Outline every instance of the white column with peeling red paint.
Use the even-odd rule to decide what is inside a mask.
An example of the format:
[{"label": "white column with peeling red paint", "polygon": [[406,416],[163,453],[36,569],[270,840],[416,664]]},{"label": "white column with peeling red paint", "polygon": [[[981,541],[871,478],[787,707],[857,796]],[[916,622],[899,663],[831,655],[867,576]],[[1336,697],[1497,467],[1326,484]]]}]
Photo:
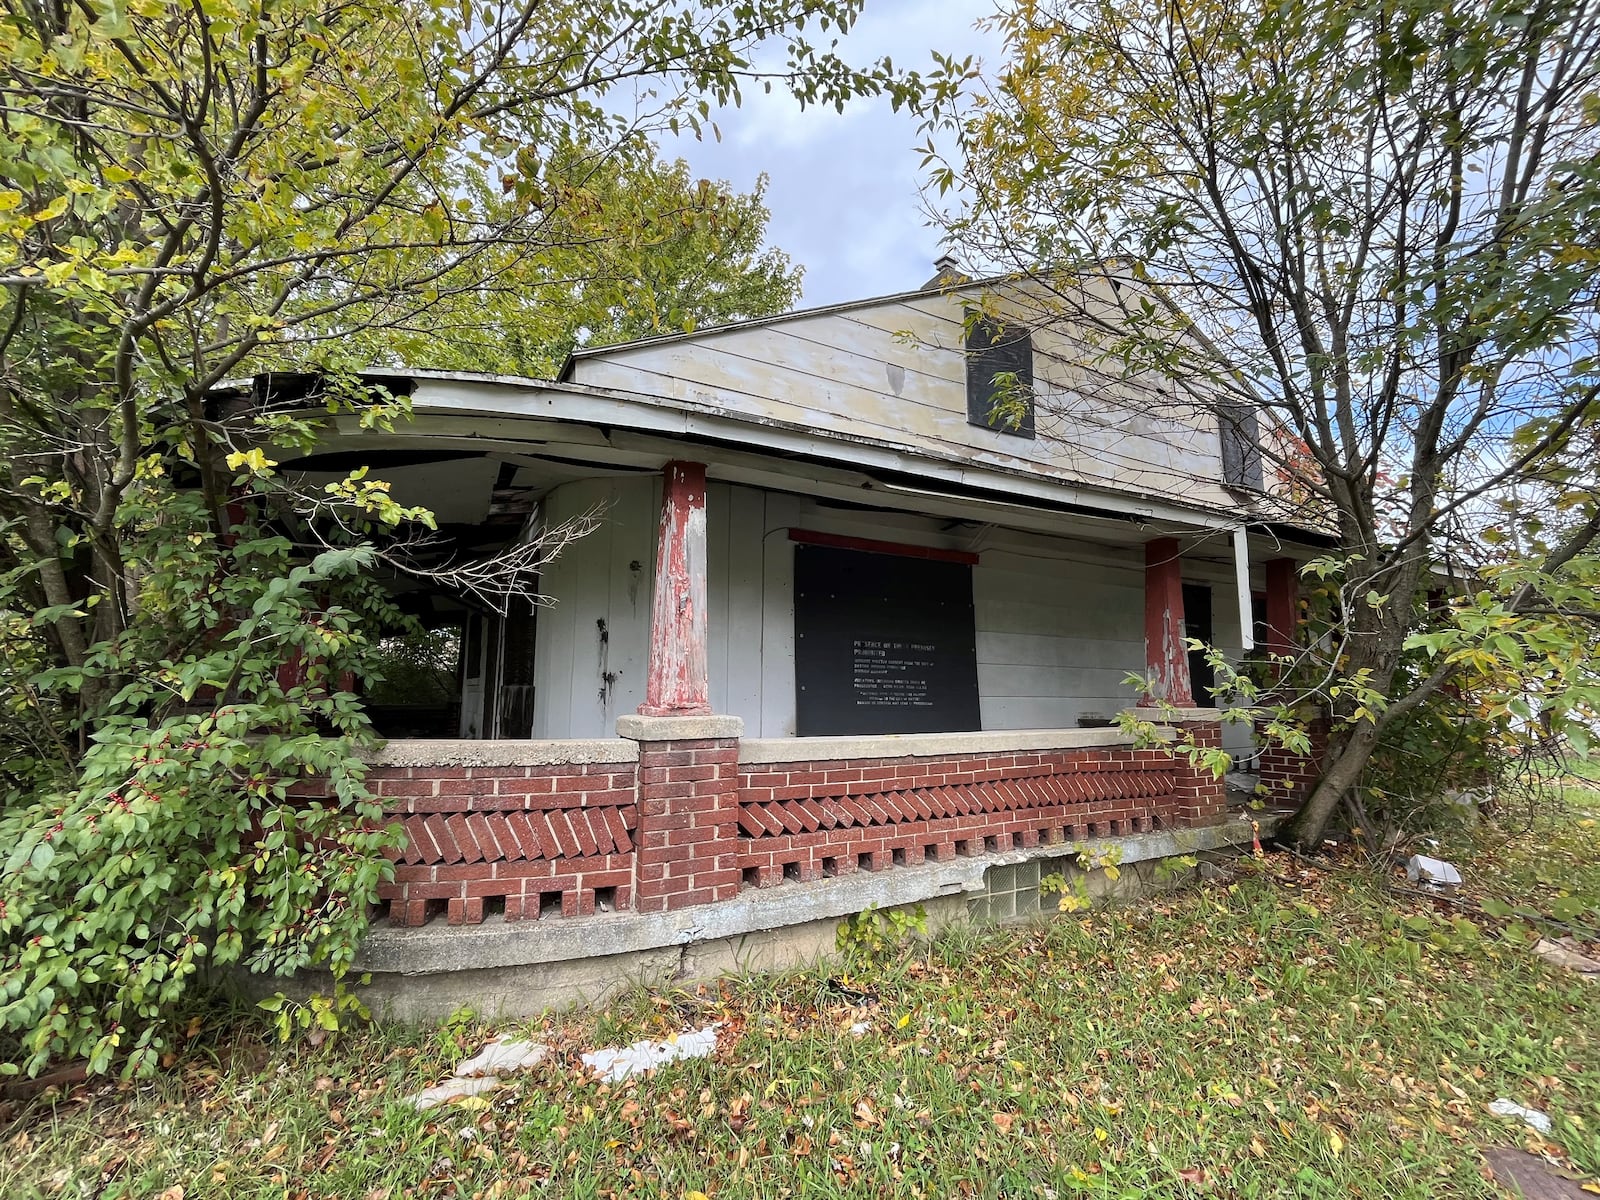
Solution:
[{"label": "white column with peeling red paint", "polygon": [[1180,548],[1176,538],[1160,538],[1146,543],[1145,594],[1145,632],[1146,676],[1151,685],[1145,703],[1164,703],[1181,708],[1193,707],[1194,701],[1183,629],[1184,618]]},{"label": "white column with peeling red paint", "polygon": [[637,711],[644,716],[680,716],[709,714],[707,592],[706,474],[704,464],[674,460],[665,466],[651,621],[645,703]]}]

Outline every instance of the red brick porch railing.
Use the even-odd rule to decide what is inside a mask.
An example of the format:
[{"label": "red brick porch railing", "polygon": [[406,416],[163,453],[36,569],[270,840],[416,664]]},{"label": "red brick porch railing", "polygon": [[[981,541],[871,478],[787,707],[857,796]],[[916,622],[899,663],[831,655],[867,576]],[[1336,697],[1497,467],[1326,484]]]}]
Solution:
[{"label": "red brick porch railing", "polygon": [[741,766],[739,824],[742,843],[738,860],[745,882],[767,887],[788,878],[800,880],[985,853],[1160,829],[1173,822],[1178,763],[1164,752],[1109,748],[1070,750],[765,762]]},{"label": "red brick porch railing", "polygon": [[501,912],[508,921],[556,914],[570,916],[631,907],[634,882],[634,834],[637,822],[637,747],[620,739],[595,742],[394,742],[383,751],[369,771],[368,784],[405,829],[408,843],[397,857],[394,881],[379,891],[395,924],[421,925],[442,909],[451,924],[481,922],[486,913]]},{"label": "red brick porch railing", "polygon": [[[749,740],[677,729],[670,721],[730,722],[714,718],[633,718],[639,737],[579,742],[394,742],[378,755],[369,771],[369,785],[406,829],[407,845],[397,856],[394,880],[380,891],[394,924],[420,925],[442,912],[451,924],[476,923],[497,912],[512,920],[620,909],[662,911],[725,899],[741,888],[1062,843],[1208,822],[1224,815],[1223,784],[1161,750],[1136,750],[1118,730],[1021,731],[892,737]],[[1214,718],[1184,724],[1205,745],[1220,736]]]},{"label": "red brick porch railing", "polygon": [[1272,803],[1299,805],[1319,781],[1327,754],[1330,730],[1330,720],[1324,715],[1312,715],[1303,722],[1310,742],[1309,754],[1301,754],[1290,751],[1266,735],[1267,718],[1258,718],[1254,725],[1255,742],[1260,747],[1258,769],[1260,780]]}]

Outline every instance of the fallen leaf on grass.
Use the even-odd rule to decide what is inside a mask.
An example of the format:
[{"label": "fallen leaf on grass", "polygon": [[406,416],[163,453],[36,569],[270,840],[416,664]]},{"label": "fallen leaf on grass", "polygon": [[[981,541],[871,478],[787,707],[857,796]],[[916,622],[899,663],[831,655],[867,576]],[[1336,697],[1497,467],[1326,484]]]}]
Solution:
[{"label": "fallen leaf on grass", "polygon": [[1001,1133],[1010,1133],[1015,1118],[1010,1114],[1002,1112],[997,1112],[992,1114],[991,1121]]}]

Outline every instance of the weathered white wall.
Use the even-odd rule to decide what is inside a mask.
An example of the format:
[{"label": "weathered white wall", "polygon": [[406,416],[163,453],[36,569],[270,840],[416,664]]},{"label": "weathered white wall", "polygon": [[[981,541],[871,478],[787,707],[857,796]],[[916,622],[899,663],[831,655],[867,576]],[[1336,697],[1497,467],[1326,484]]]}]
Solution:
[{"label": "weathered white wall", "polygon": [[654,396],[794,425],[1146,496],[1230,508],[1236,503],[1221,485],[1220,440],[1216,415],[1179,401],[1168,384],[1116,380],[1091,367],[1095,351],[1058,332],[1040,329],[1034,335],[1038,438],[1027,439],[968,424],[962,296],[930,293],[607,351],[575,362],[573,381]]},{"label": "weathered white wall", "polygon": [[[634,712],[643,701],[651,593],[659,512],[660,478],[654,475],[632,478],[586,480],[563,485],[549,492],[544,501],[547,520],[552,526],[591,510],[603,510],[604,518],[596,531],[574,543],[542,573],[541,592],[555,602],[539,610],[535,656],[535,738],[589,738],[614,736],[616,716]],[[604,620],[607,637],[601,641],[600,622]]]},{"label": "weathered white wall", "polygon": [[990,532],[973,575],[978,637],[979,682],[985,728],[1073,727],[1080,718],[1110,718],[1137,698],[1122,680],[1144,666],[1142,551],[1067,545],[1006,531]]},{"label": "weathered white wall", "polygon": [[[749,737],[781,737],[795,734],[793,547],[788,528],[970,551],[980,555],[973,577],[981,715],[984,729],[1072,728],[1082,716],[1109,718],[1136,698],[1122,679],[1143,668],[1143,549],[1066,541],[985,526],[825,505],[810,499],[713,482],[708,489],[709,665],[712,708],[744,719]],[[557,602],[539,613],[535,737],[610,737],[618,715],[632,713],[643,700],[659,481],[643,478],[564,485],[546,500],[552,521],[608,503],[603,529],[574,545],[545,574],[544,589]],[[1185,580],[1212,584],[1215,639],[1233,656],[1241,652],[1232,570],[1197,561],[1186,566]],[[596,622],[603,618],[610,634],[603,655]],[[602,670],[616,677],[602,700]],[[1241,729],[1227,738],[1231,746],[1248,740]]]}]

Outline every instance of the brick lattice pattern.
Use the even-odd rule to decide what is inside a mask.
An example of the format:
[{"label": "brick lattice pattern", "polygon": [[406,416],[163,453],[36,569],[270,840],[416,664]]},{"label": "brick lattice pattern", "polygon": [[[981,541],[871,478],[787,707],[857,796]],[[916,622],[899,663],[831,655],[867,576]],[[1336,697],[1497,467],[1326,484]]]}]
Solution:
[{"label": "brick lattice pattern", "polygon": [[[1209,821],[1223,815],[1223,785],[1162,751],[1115,748],[739,765],[737,740],[640,742],[638,762],[510,767],[374,767],[367,779],[392,818],[403,823],[409,843],[396,857],[395,880],[380,891],[394,923],[420,926],[442,911],[451,924],[474,924],[497,912],[514,921],[609,910],[665,911],[732,898],[741,888],[1068,842]],[[1219,736],[1215,722],[1191,728],[1203,745]]]},{"label": "brick lattice pattern", "polygon": [[638,815],[634,764],[607,764],[492,768],[452,767],[375,768],[368,781],[393,818],[403,822],[409,842],[397,859],[394,882],[381,891],[394,923],[422,925],[442,907],[451,923],[478,923],[487,911],[502,911],[507,920],[530,919],[556,912],[567,916],[593,913],[597,907],[629,908]]},{"label": "brick lattice pattern", "polygon": [[743,844],[738,859],[743,881],[760,886],[899,865],[1145,831],[1201,818],[1188,766],[1159,751],[1088,750],[961,757],[833,761],[749,767],[742,772],[739,817]]}]

